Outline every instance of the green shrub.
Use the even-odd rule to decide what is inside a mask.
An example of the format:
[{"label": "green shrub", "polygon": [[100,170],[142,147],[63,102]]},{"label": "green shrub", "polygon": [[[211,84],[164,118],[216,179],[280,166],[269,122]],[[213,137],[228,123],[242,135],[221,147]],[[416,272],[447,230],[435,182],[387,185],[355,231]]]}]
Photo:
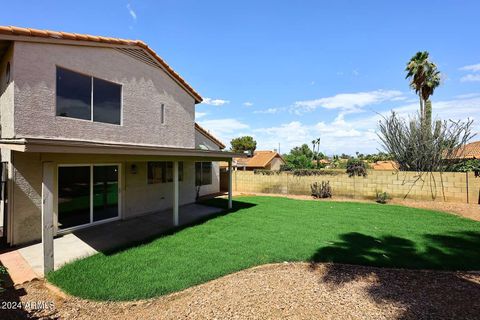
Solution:
[{"label": "green shrub", "polygon": [[356,158],[351,158],[347,161],[347,165],[346,172],[349,177],[356,176],[361,176],[366,177],[367,175],[367,167],[364,161],[361,160]]},{"label": "green shrub", "polygon": [[386,204],[390,198],[390,197],[387,192],[377,192],[376,195],[376,201],[377,203]]}]

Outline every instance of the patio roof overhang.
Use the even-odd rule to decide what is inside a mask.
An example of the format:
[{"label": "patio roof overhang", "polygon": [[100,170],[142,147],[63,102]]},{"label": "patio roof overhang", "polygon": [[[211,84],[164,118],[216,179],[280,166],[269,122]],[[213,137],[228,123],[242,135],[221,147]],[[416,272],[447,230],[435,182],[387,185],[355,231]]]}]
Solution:
[{"label": "patio roof overhang", "polygon": [[137,155],[196,158],[208,158],[212,160],[225,161],[237,157],[247,157],[242,153],[237,153],[222,151],[206,150],[190,148],[162,147],[152,145],[115,143],[111,143],[92,141],[70,140],[65,140],[42,138],[20,138],[18,139],[0,139],[0,148],[10,149],[14,151],[23,152],[54,153],[98,154],[127,155]]}]

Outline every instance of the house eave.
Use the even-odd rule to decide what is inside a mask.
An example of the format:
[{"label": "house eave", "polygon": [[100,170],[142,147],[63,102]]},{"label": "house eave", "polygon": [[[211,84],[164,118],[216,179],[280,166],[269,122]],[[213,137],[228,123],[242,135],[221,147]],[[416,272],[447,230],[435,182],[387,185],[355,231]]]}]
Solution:
[{"label": "house eave", "polygon": [[42,138],[22,138],[20,139],[0,139],[0,147],[11,150],[21,152],[54,153],[98,154],[133,155],[169,156],[176,157],[208,158],[222,160],[226,160],[234,158],[245,157],[245,154],[221,151],[205,150],[190,148],[166,147],[153,145],[137,144],[115,143],[92,141],[70,140],[65,140]]}]

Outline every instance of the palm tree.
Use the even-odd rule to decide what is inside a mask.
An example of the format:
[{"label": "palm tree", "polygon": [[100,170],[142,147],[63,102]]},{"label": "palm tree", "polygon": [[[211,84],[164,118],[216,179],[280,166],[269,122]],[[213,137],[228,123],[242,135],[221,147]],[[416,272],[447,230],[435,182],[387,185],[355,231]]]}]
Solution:
[{"label": "palm tree", "polygon": [[415,90],[416,94],[418,94],[420,99],[420,116],[423,123],[427,122],[428,125],[431,125],[431,103],[429,102],[429,98],[440,84],[440,74],[435,63],[429,61],[429,54],[426,50],[422,52],[417,52],[410,60],[407,64],[405,71],[407,72],[406,78],[410,80],[410,87]]},{"label": "palm tree", "polygon": [[[318,168],[319,161],[318,156],[319,158],[320,139],[321,138],[317,138],[317,139],[312,140],[313,151],[312,156],[312,162],[315,158],[316,160],[316,165]],[[315,146],[316,148],[317,146],[317,152],[316,150]]]}]

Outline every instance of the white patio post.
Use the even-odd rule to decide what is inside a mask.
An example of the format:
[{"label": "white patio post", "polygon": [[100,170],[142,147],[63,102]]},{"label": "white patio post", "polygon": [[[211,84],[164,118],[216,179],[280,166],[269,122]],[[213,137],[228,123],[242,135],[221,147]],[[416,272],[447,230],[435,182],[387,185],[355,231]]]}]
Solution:
[{"label": "white patio post", "polygon": [[54,179],[54,171],[55,165],[51,162],[45,162],[43,165],[42,192],[42,206],[41,210],[42,216],[42,237],[44,265],[44,274],[46,274],[54,269],[54,243],[53,236],[54,232],[53,219],[53,201]]},{"label": "white patio post", "polygon": [[229,159],[228,162],[228,209],[232,209],[232,159]]},{"label": "white patio post", "polygon": [[174,196],[173,203],[173,220],[174,226],[178,226],[179,224],[179,184],[178,179],[179,181],[178,168],[178,161],[174,161],[173,164],[173,189],[174,187],[173,194],[173,198]]}]

